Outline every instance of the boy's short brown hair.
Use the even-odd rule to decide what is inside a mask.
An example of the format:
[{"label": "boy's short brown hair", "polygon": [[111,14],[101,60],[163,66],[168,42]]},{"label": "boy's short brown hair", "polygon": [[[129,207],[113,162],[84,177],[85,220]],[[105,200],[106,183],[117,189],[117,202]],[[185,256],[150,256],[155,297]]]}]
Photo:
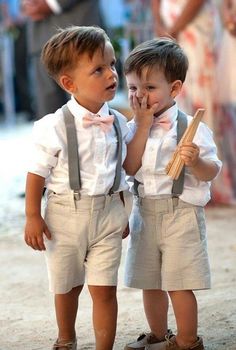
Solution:
[{"label": "boy's short brown hair", "polygon": [[47,41],[42,50],[41,56],[41,60],[50,76],[57,81],[60,75],[69,70],[73,69],[76,65],[78,61],[78,56],[84,53],[87,53],[91,59],[92,58],[96,50],[100,48],[103,53],[106,42],[111,40],[109,38],[103,29],[99,27],[89,26],[71,26],[64,29],[59,28],[56,34],[54,35]]},{"label": "boy's short brown hair", "polygon": [[147,67],[149,71],[154,68],[161,70],[164,74],[168,82],[172,82],[176,80],[180,80],[184,82],[188,68],[188,59],[186,55],[182,49],[175,40],[165,37],[161,37],[161,38],[149,40],[142,43],[133,49],[126,60],[124,64],[124,72],[126,75],[134,71],[140,78],[143,69]]}]

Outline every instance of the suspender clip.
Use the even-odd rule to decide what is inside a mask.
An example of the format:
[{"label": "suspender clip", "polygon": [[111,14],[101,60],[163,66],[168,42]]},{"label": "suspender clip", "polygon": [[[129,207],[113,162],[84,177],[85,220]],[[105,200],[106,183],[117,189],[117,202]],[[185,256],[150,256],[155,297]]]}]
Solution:
[{"label": "suspender clip", "polygon": [[74,200],[78,201],[78,199],[79,201],[81,196],[80,195],[80,191],[79,190],[75,190],[74,193]]}]

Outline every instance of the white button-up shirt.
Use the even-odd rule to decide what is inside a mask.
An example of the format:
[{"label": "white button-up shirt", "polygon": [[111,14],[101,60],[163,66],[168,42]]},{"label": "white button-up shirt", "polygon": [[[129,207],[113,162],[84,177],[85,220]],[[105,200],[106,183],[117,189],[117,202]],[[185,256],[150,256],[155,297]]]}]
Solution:
[{"label": "white button-up shirt", "polygon": [[[112,186],[114,181],[117,158],[117,138],[114,126],[108,133],[104,133],[99,126],[95,125],[85,128],[82,125],[82,118],[88,111],[83,107],[78,104],[76,100],[72,97],[67,104],[69,109],[74,116],[77,133],[81,180],[82,185],[81,194],[92,196],[96,195],[107,194]],[[47,188],[59,194],[66,193],[70,190],[68,170],[68,161],[66,131],[62,110],[60,107],[54,114],[49,114],[34,123],[32,139],[32,152],[28,171],[41,176],[45,178],[45,183]],[[126,156],[126,145],[130,140],[132,136],[127,125],[127,121],[125,117],[116,111],[116,116],[118,117],[122,135],[122,164]],[[125,171],[122,169],[119,191],[126,190],[128,187],[125,177]],[[109,108],[106,102],[98,113],[101,117],[109,115]]]},{"label": "white button-up shirt", "polygon": [[[149,136],[143,156],[142,161],[142,166],[134,177],[141,183],[139,186],[138,190],[141,197],[150,197],[164,195],[170,195],[174,181],[166,174],[165,169],[173,154],[176,148],[177,142],[177,118],[178,110],[177,103],[161,115],[160,118],[167,115],[171,122],[171,126],[170,130],[166,130],[160,126],[152,127]],[[192,174],[190,169],[186,167],[183,193],[179,197],[184,201],[195,205],[204,206],[210,199],[210,182],[200,181]],[[216,146],[214,142],[212,132],[207,126],[207,125],[201,122],[194,137],[193,142],[199,146],[200,150],[200,156],[206,159],[214,161],[217,165],[220,171],[222,164],[217,155]],[[136,129],[135,121],[131,120],[128,125],[133,135]],[[191,122],[192,118],[191,116],[187,116],[188,124]]]}]

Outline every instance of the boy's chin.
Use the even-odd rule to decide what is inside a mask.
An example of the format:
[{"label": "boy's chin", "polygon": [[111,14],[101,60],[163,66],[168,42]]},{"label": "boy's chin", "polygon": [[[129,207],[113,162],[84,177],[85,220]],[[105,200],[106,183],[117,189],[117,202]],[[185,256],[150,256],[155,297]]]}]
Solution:
[{"label": "boy's chin", "polygon": [[108,95],[107,93],[107,97],[106,101],[110,101],[111,100],[115,97],[116,91],[109,91]]}]

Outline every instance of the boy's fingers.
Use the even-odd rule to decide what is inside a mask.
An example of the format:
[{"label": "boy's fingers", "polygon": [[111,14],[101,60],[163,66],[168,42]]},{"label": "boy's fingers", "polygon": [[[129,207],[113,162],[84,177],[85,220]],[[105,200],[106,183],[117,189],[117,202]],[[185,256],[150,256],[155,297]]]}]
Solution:
[{"label": "boy's fingers", "polygon": [[153,115],[155,113],[158,107],[159,103],[154,103],[151,108],[151,110],[153,111]]},{"label": "boy's fingers", "polygon": [[123,232],[122,237],[122,239],[124,239],[129,235],[130,229],[129,231],[129,226],[128,224]]},{"label": "boy's fingers", "polygon": [[31,239],[31,247],[36,250],[41,250],[40,246],[39,246],[37,238],[35,238],[35,237]]},{"label": "boy's fingers", "polygon": [[46,236],[50,241],[51,238],[51,234],[48,228],[47,229],[47,225],[44,230],[44,232]]},{"label": "boy's fingers", "polygon": [[31,246],[31,239],[26,236],[25,237],[25,241],[28,246]]},{"label": "boy's fingers", "polygon": [[141,106],[142,109],[146,109],[147,107],[147,97],[145,94],[142,99]]},{"label": "boy's fingers", "polygon": [[133,97],[132,94],[129,98],[130,107],[133,109],[134,107]]},{"label": "boy's fingers", "polygon": [[43,238],[41,235],[40,237],[38,237],[37,241],[37,245],[38,249],[37,250],[43,251],[41,250],[46,250],[44,243]]},{"label": "boy's fingers", "polygon": [[140,105],[137,97],[135,96],[133,96],[133,104],[134,108],[137,108],[135,109],[140,108]]}]

